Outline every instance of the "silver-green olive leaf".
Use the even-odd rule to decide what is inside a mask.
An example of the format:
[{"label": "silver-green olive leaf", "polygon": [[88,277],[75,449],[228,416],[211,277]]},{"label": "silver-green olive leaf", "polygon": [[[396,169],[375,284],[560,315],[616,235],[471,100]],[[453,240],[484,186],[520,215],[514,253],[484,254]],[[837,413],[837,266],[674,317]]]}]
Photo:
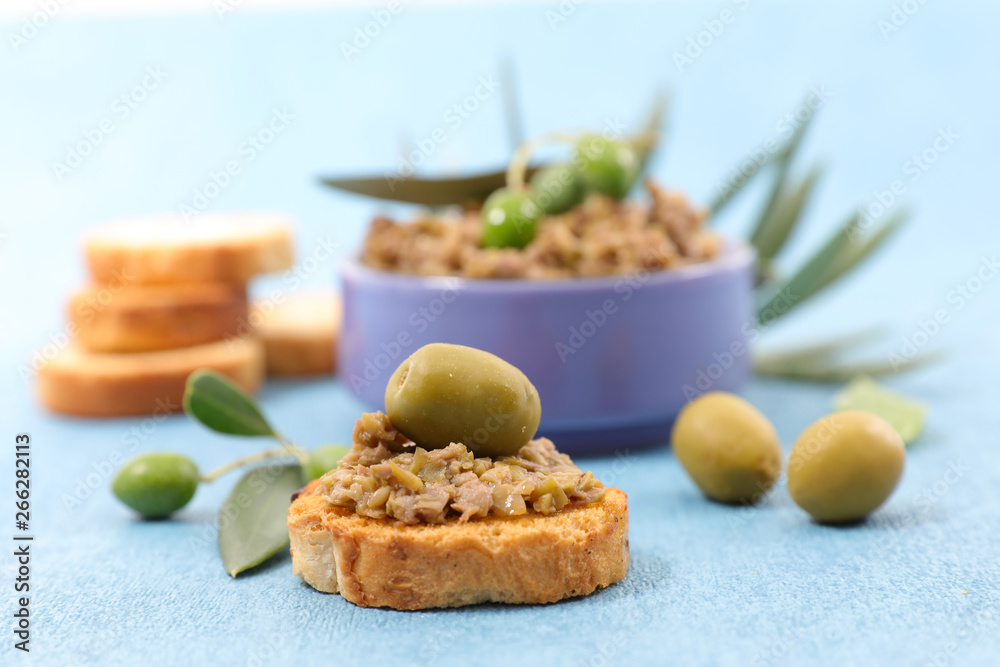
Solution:
[{"label": "silver-green olive leaf", "polygon": [[214,371],[202,369],[192,373],[187,379],[183,401],[183,407],[185,412],[212,430],[230,435],[278,437],[253,399],[229,379]]},{"label": "silver-green olive leaf", "polygon": [[220,509],[218,541],[219,551],[226,571],[233,577],[240,573],[258,565],[286,549],[289,544],[287,516],[292,497],[302,486],[303,469],[297,464],[272,464],[255,468],[246,473],[233,489]]}]

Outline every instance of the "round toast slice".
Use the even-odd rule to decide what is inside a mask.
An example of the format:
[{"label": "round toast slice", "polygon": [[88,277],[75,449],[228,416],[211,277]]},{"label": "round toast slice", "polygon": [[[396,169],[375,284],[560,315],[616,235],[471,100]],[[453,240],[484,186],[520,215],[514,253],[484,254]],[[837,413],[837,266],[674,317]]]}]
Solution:
[{"label": "round toast slice", "polygon": [[245,285],[253,276],[289,269],[293,262],[292,225],[285,216],[271,213],[228,213],[224,214],[204,214],[188,220],[181,216],[164,216],[114,222],[95,229],[85,241],[86,259],[94,281],[99,283],[128,285],[203,282],[225,282]]},{"label": "round toast slice", "polygon": [[196,369],[209,368],[227,376],[248,391],[256,391],[262,380],[264,364],[262,344],[252,338],[234,338],[226,341],[171,350],[128,354],[98,354],[86,352],[71,346],[64,349],[55,357],[46,361],[38,370],[37,391],[41,403],[52,411],[76,416],[105,417],[163,414],[180,411],[187,377]]},{"label": "round toast slice", "polygon": [[278,376],[294,376],[330,374],[336,370],[336,351],[341,325],[341,305],[339,296],[331,292],[305,292],[286,295],[280,302],[261,300],[251,306],[249,321],[265,345],[267,374]]},{"label": "round toast slice", "polygon": [[79,345],[90,352],[139,352],[179,348],[219,341],[249,330],[246,290],[241,286],[224,283],[192,283],[172,285],[127,286],[113,291],[108,285],[91,285],[72,297],[67,308],[67,317]]},{"label": "round toast slice", "polygon": [[408,610],[469,605],[486,602],[540,604],[585,595],[625,578],[629,563],[627,494],[609,487],[602,501],[548,515],[533,512],[510,518],[491,516],[462,523],[404,525],[394,520],[363,517],[346,508],[328,505],[316,480],[296,495],[289,510],[288,524],[294,573],[319,591],[335,593],[360,606]]}]

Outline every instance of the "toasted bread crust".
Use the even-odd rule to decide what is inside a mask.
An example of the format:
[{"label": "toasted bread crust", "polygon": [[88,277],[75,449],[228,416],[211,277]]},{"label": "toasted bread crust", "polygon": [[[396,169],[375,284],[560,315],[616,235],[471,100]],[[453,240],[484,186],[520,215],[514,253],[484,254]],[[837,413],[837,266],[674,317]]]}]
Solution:
[{"label": "toasted bread crust", "polygon": [[403,525],[394,521],[365,518],[341,507],[328,507],[324,496],[314,493],[318,480],[306,487],[290,506],[288,520],[294,572],[319,591],[338,593],[359,606],[386,607],[404,610],[460,606],[486,602],[539,604],[587,594],[624,578],[629,565],[627,496],[623,491],[609,487],[603,501],[546,516],[532,512],[515,518],[489,517],[462,523]]},{"label": "toasted bread crust", "polygon": [[265,346],[268,374],[278,376],[296,376],[334,373],[336,365],[336,347],[339,341],[342,311],[339,297],[331,293],[303,293],[289,295],[278,303],[266,300],[256,302],[251,307],[250,320]]},{"label": "toasted bread crust", "polygon": [[256,275],[289,269],[294,261],[290,222],[282,216],[262,213],[205,214],[191,221],[178,217],[153,218],[113,223],[95,230],[86,242],[85,251],[88,266],[95,282],[124,285],[205,282],[224,282],[243,285]]},{"label": "toasted bread crust", "polygon": [[240,326],[249,329],[246,294],[244,287],[222,283],[201,283],[164,286],[129,286],[113,291],[106,287],[90,286],[72,297],[67,308],[68,321],[75,331],[78,343],[89,352],[138,352],[171,349],[214,342],[238,335]]},{"label": "toasted bread crust", "polygon": [[68,348],[39,368],[37,390],[40,401],[50,410],[70,415],[92,417],[107,417],[158,414],[180,411],[186,380],[189,374],[198,368],[209,368],[227,376],[249,391],[255,391],[263,379],[263,352],[259,341],[252,339],[234,339],[229,341],[164,351],[128,354],[94,354]]}]

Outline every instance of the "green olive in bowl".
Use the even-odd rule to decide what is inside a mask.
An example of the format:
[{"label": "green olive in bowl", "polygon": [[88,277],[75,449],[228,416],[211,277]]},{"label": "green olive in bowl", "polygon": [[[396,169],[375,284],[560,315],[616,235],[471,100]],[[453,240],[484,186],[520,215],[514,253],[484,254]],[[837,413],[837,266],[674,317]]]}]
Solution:
[{"label": "green olive in bowl", "polygon": [[847,523],[861,520],[884,503],[895,489],[902,474],[905,458],[905,447],[901,437],[889,423],[874,414],[861,411],[835,412],[815,422],[802,433],[793,447],[788,463],[788,488],[794,502],[821,523]]},{"label": "green olive in bowl", "polygon": [[543,213],[527,191],[516,191],[505,188],[500,188],[492,193],[485,201],[481,212],[482,220],[482,243],[484,247],[497,248],[522,248],[532,241],[535,235],[537,222]]},{"label": "green olive in bowl", "polygon": [[585,137],[578,145],[575,163],[578,168],[584,183],[591,190],[605,194],[617,200],[624,199],[634,184],[639,174],[640,160],[633,147],[627,143],[596,136]]},{"label": "green olive in bowl", "polygon": [[583,201],[585,194],[585,189],[580,174],[572,164],[556,164],[541,168],[531,177],[530,184],[534,200],[546,215],[555,215],[568,211]]},{"label": "green olive in bowl", "polygon": [[495,355],[474,348],[457,345],[434,343],[420,348],[397,368],[388,382],[385,395],[386,414],[399,431],[422,447],[429,449],[443,448],[452,443],[462,443],[477,455],[494,457],[514,454],[532,439],[537,430],[541,415],[541,406],[536,388],[520,370]]},{"label": "green olive in bowl", "polygon": [[683,408],[675,423],[672,434],[672,444],[676,458],[702,492],[711,499],[725,503],[744,503],[756,501],[770,489],[780,475],[782,456],[779,439],[773,426],[765,416],[747,401],[738,396],[724,392],[710,392],[696,399]]}]

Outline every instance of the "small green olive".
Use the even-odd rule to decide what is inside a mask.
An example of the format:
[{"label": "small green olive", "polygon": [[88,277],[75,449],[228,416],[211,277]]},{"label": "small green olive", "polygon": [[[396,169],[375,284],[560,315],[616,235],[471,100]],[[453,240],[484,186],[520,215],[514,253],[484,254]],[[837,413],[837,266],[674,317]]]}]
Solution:
[{"label": "small green olive", "polygon": [[521,371],[497,356],[474,348],[457,345],[434,343],[420,348],[397,368],[388,383],[385,396],[386,412],[395,427],[423,448],[437,449],[461,442],[478,456],[495,456],[513,455],[535,435],[540,421],[541,407],[536,389]]},{"label": "small green olive", "polygon": [[482,220],[482,242],[484,247],[503,248],[507,247],[522,248],[534,238],[537,222],[541,216],[542,211],[527,192],[515,192],[503,187],[492,193],[485,201],[481,212]]},{"label": "small green olive", "polygon": [[826,523],[843,523],[861,520],[884,503],[893,492],[902,474],[905,457],[905,447],[901,437],[889,423],[874,414],[860,411],[835,412],[815,422],[800,435],[790,454],[788,472],[788,488],[794,502],[818,521]]},{"label": "small green olive", "polygon": [[317,448],[309,454],[308,461],[304,471],[309,482],[320,477],[329,471],[335,468],[342,457],[350,451],[349,447],[341,445],[325,445]]},{"label": "small green olive", "polygon": [[119,471],[112,483],[112,490],[121,501],[145,518],[160,518],[168,516],[186,505],[194,495],[201,477],[197,467],[188,457],[173,453],[155,452],[141,455],[127,462]]},{"label": "small green olive", "polygon": [[639,159],[634,148],[623,142],[605,139],[599,136],[589,136],[580,141],[577,147],[576,163],[585,185],[592,190],[600,192],[618,200],[625,198],[635,182],[639,172]]},{"label": "small green olive", "polygon": [[557,164],[542,168],[534,174],[530,181],[531,187],[535,201],[546,215],[554,215],[568,211],[580,203],[585,195],[585,189],[579,173],[572,164]]},{"label": "small green olive", "polygon": [[782,455],[779,438],[770,421],[751,404],[738,396],[723,392],[710,392],[689,403],[680,413],[673,428],[672,441],[675,455],[688,474],[707,497],[725,503],[745,503],[757,501],[772,487],[780,474]]}]

